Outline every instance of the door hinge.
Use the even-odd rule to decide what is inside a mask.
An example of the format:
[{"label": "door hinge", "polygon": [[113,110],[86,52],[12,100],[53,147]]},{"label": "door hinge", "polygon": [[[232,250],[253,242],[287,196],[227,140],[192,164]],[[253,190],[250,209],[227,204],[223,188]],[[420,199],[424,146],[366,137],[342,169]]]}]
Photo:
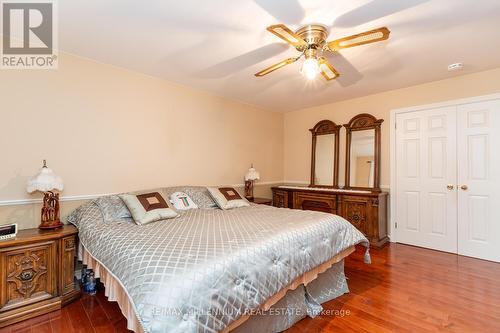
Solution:
[{"label": "door hinge", "polygon": [[397,221],[396,223],[395,221],[395,229],[397,229],[398,225]]},{"label": "door hinge", "polygon": [[395,122],[394,127],[396,130],[397,128],[397,122]]}]

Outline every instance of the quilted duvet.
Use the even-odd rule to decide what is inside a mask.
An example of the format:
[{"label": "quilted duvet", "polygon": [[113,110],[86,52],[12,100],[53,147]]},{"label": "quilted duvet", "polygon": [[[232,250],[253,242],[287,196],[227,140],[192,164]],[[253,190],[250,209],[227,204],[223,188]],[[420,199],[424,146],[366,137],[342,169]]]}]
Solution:
[{"label": "quilted duvet", "polygon": [[70,222],[77,226],[81,243],[93,257],[102,263],[123,285],[146,332],[219,332],[243,315],[251,313],[268,299],[304,273],[327,261],[343,250],[360,243],[368,247],[368,241],[357,229],[341,217],[326,213],[279,208],[257,205],[230,210],[208,209],[196,209],[183,212],[176,218],[140,226],[130,222],[114,223],[104,223],[100,209],[93,201],[81,207]]}]

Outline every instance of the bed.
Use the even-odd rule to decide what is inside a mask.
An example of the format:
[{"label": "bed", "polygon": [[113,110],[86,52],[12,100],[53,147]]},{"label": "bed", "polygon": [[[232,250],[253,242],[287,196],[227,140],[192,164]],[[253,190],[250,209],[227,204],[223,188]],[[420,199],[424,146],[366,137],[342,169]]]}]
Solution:
[{"label": "bed", "polygon": [[355,245],[362,244],[368,247],[365,259],[369,261],[368,240],[347,221],[338,216],[325,213],[255,205],[230,210],[210,209],[195,209],[182,212],[178,217],[141,226],[125,221],[113,223],[104,222],[101,208],[92,200],[73,213],[68,220],[79,229],[80,248],[79,256],[103,282],[109,299],[117,301],[128,322],[128,328],[136,332],[216,332],[261,333],[282,331],[307,315],[314,316],[321,310],[321,304],[348,291],[343,269],[343,259],[353,251]]}]

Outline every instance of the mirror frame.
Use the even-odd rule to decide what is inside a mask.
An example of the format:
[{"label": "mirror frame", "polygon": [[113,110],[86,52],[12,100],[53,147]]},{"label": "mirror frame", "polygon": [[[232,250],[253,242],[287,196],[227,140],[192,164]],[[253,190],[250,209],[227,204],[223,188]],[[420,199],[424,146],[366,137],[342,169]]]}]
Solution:
[{"label": "mirror frame", "polygon": [[[364,113],[357,115],[350,120],[348,124],[344,124],[346,131],[346,150],[345,173],[345,189],[362,190],[366,190],[376,192],[380,192],[380,169],[381,147],[381,125],[384,120],[382,119],[378,119],[370,114]],[[374,158],[374,180],[373,187],[362,187],[350,186],[350,160],[352,133],[354,131],[370,130],[371,129],[375,129]]]},{"label": "mirror frame", "polygon": [[[338,180],[339,158],[339,135],[342,125],[337,125],[333,122],[329,120],[320,120],[310,131],[312,135],[311,167],[310,183],[309,187],[337,188],[338,188]],[[317,136],[324,135],[328,134],[334,134],[335,141],[334,144],[334,154],[333,177],[333,185],[319,185],[315,184],[315,170],[316,146]]]}]

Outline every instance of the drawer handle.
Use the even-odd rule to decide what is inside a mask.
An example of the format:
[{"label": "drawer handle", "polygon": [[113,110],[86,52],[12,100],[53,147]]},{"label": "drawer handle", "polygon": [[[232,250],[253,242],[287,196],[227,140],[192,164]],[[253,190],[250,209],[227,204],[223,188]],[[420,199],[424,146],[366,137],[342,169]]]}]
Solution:
[{"label": "drawer handle", "polygon": [[19,276],[22,281],[27,281],[32,280],[32,279],[34,275],[34,271],[32,270],[25,270],[27,271],[22,271],[20,275]]}]

